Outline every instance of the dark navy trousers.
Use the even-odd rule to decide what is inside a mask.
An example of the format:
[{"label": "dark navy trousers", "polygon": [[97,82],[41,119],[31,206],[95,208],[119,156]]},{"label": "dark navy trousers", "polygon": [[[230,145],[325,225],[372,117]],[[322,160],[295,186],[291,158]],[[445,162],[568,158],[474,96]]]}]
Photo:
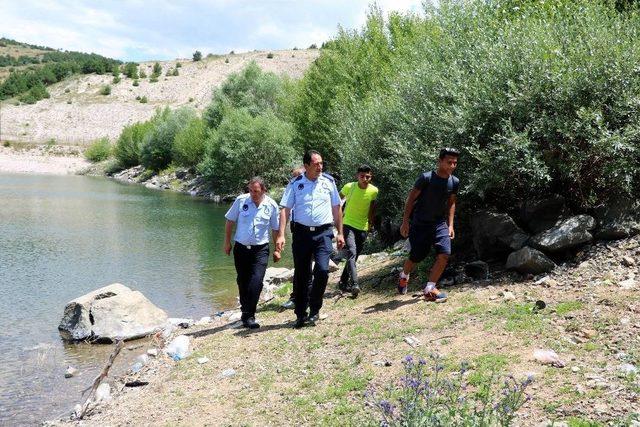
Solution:
[{"label": "dark navy trousers", "polygon": [[[294,272],[295,313],[298,318],[304,317],[307,313],[308,306],[311,314],[315,314],[319,312],[322,306],[324,293],[327,285],[329,260],[332,250],[333,231],[331,226],[318,227],[314,232],[307,227],[296,224],[294,233],[292,237],[292,247],[294,258],[295,274]],[[313,278],[311,288],[307,287],[312,274],[311,265],[311,260],[315,260],[315,266],[313,270]]]},{"label": "dark navy trousers", "polygon": [[263,282],[269,258],[269,244],[256,245],[249,248],[235,241],[233,249],[235,267],[237,274],[237,281],[243,321],[255,316],[256,309],[263,286]]},{"label": "dark navy trousers", "polygon": [[341,283],[348,287],[349,283],[349,279],[351,279],[351,285],[358,285],[358,279],[357,275],[356,262],[363,249],[368,233],[365,231],[356,229],[348,225],[343,226],[345,242],[345,247],[347,254],[347,261],[340,279]]}]

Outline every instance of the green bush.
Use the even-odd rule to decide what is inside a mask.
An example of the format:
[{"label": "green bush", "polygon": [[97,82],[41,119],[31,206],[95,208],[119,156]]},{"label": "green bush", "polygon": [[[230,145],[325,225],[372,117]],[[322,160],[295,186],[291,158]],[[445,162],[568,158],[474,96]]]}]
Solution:
[{"label": "green bush", "polygon": [[279,113],[287,95],[287,87],[285,81],[273,73],[263,72],[256,63],[253,61],[239,73],[232,73],[219,88],[215,89],[212,102],[205,111],[203,116],[209,127],[214,128],[220,124],[227,110],[234,108],[242,108],[246,110],[253,116],[269,111]]},{"label": "green bush", "polygon": [[250,177],[257,175],[262,176],[269,185],[280,185],[285,183],[292,167],[296,162],[296,153],[292,146],[293,134],[293,126],[277,117],[272,111],[255,117],[245,109],[232,109],[227,113],[217,129],[212,131],[206,142],[204,159],[198,170],[221,192],[238,192]]},{"label": "green bush", "polygon": [[183,65],[179,62],[177,62],[175,66],[175,68],[181,68],[182,66]]},{"label": "green bush", "polygon": [[274,58],[274,54],[270,52],[269,52],[266,57],[269,59],[270,59]]},{"label": "green bush", "polygon": [[112,81],[113,84],[118,84],[121,80],[122,79],[118,76],[119,77],[114,77]]},{"label": "green bush", "polygon": [[142,96],[139,100],[140,103],[148,103],[148,99],[147,96]]},{"label": "green bush", "polygon": [[34,104],[38,101],[42,99],[49,98],[50,96],[45,86],[41,82],[32,87],[25,93],[19,97],[20,102],[28,104]]},{"label": "green bush", "polygon": [[110,85],[106,85],[102,87],[100,91],[100,94],[106,96],[111,94],[111,87]]},{"label": "green bush", "polygon": [[193,54],[193,61],[200,61],[202,58],[202,53],[199,51],[195,51]]},{"label": "green bush", "polygon": [[149,80],[150,83],[154,83],[158,82],[158,76],[157,76],[153,74],[152,74]]},{"label": "green bush", "polygon": [[177,164],[189,167],[193,167],[202,161],[204,153],[204,149],[207,130],[204,120],[195,116],[188,123],[175,137],[173,152],[173,159]]},{"label": "green bush", "polygon": [[157,111],[156,116],[149,121],[136,123],[124,127],[114,147],[114,154],[120,165],[124,168],[132,167],[140,164],[140,149],[147,134],[151,132],[162,113]]},{"label": "green bush", "polygon": [[179,72],[177,68],[176,67],[173,71],[172,75],[175,76],[179,76]]},{"label": "green bush", "polygon": [[3,146],[6,147],[10,147],[11,143],[10,145],[10,141],[5,140],[4,142],[3,140]]},{"label": "green bush", "polygon": [[143,79],[147,77],[147,75],[145,71],[141,69],[139,75],[140,78]]},{"label": "green bush", "polygon": [[162,73],[162,69],[161,65],[157,62],[155,62],[153,66],[152,73],[154,75],[158,76]]},{"label": "green bush", "polygon": [[128,78],[133,79],[138,79],[138,64],[133,62],[129,62],[124,65],[123,75],[124,73]]},{"label": "green bush", "polygon": [[146,134],[140,152],[140,156],[141,164],[147,168],[156,171],[164,169],[171,163],[172,159],[174,141],[176,136],[196,115],[195,110],[188,108],[182,108],[172,111],[167,108],[161,114],[160,118],[156,119],[154,127],[150,132]]},{"label": "green bush", "polygon": [[94,141],[89,147],[85,150],[84,155],[86,159],[92,162],[99,162],[107,159],[111,155],[112,149],[109,139],[104,137]]},{"label": "green bush", "polygon": [[136,78],[136,80],[134,80],[132,85],[136,87],[139,86],[139,82]]}]

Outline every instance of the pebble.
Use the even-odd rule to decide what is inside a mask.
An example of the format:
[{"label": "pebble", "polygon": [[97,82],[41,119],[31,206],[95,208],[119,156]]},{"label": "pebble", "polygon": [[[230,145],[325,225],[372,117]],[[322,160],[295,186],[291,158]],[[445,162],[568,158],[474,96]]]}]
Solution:
[{"label": "pebble", "polygon": [[208,362],[209,362],[209,358],[207,357],[201,357],[197,359],[198,364],[204,364]]},{"label": "pebble", "polygon": [[232,377],[236,375],[236,371],[234,369],[230,368],[229,368],[222,371],[221,376],[223,378],[228,378]]},{"label": "pebble", "polygon": [[319,315],[319,320],[324,320],[328,318],[328,315],[325,313],[323,313]]},{"label": "pebble", "polygon": [[111,400],[111,390],[109,384],[105,382],[102,382],[97,388],[95,394],[95,402],[106,402]]},{"label": "pebble", "polygon": [[512,293],[514,292],[506,291],[503,294],[503,299],[506,301],[512,301],[516,299],[515,295]]},{"label": "pebble", "polygon": [[631,267],[635,265],[636,264],[635,259],[629,256],[623,256],[622,260],[622,264],[628,267]]},{"label": "pebble", "polygon": [[619,367],[619,370],[625,374],[635,374],[638,372],[638,368],[631,364],[627,363],[622,365]]},{"label": "pebble", "polygon": [[636,281],[632,278],[630,278],[623,281],[619,282],[619,286],[623,289],[628,290],[632,289],[636,287]]},{"label": "pebble", "polygon": [[210,316],[205,316],[198,320],[195,324],[196,325],[201,326],[199,325],[204,325],[209,324],[212,320]]},{"label": "pebble", "polygon": [[152,348],[147,350],[147,354],[154,357],[157,357],[158,353],[158,350],[156,348]]},{"label": "pebble", "polygon": [[230,315],[228,319],[228,322],[231,323],[242,320],[241,319],[242,313],[238,311]]},{"label": "pebble", "polygon": [[417,347],[419,344],[420,346],[420,341],[416,338],[412,336],[409,336],[404,338],[404,341],[412,347]]},{"label": "pebble", "polygon": [[544,276],[544,277],[534,282],[534,285],[537,285],[549,288],[552,287],[556,287],[560,284],[555,280],[553,279],[548,276]]},{"label": "pebble", "polygon": [[574,366],[571,368],[572,372],[576,373],[581,371],[580,367],[576,366]]},{"label": "pebble", "polygon": [[75,368],[69,365],[65,372],[64,376],[66,377],[64,378],[70,378],[75,376],[78,372],[79,371]]}]

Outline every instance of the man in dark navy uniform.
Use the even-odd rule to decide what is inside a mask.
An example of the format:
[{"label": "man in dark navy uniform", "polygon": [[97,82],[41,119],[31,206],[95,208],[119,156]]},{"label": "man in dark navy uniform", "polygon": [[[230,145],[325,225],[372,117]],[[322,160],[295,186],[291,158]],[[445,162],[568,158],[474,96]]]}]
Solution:
[{"label": "man in dark navy uniform", "polygon": [[[311,149],[303,157],[305,172],[290,182],[286,188],[280,203],[282,209],[280,213],[280,231],[277,239],[276,250],[283,251],[285,242],[284,231],[291,209],[295,209],[295,229],[292,246],[295,270],[294,277],[295,309],[296,317],[295,328],[301,328],[307,321],[314,325],[318,320],[328,279],[329,258],[332,251],[333,227],[334,222],[338,233],[336,237],[338,250],[345,246],[342,227],[342,215],[339,194],[334,179],[323,172],[323,162],[320,153]],[[311,259],[315,260],[311,290],[306,286],[312,274]]]},{"label": "man in dark navy uniform", "polygon": [[437,169],[423,173],[418,177],[406,200],[402,224],[400,230],[402,236],[409,239],[411,246],[409,257],[405,262],[399,278],[398,287],[399,293],[406,294],[410,274],[418,263],[424,260],[433,246],[436,252],[436,259],[431,269],[428,281],[424,286],[423,292],[426,299],[430,301],[443,302],[447,299],[446,293],[438,291],[436,285],[446,266],[451,252],[451,239],[455,238],[454,225],[455,204],[459,185],[459,179],[452,174],[456,167],[460,153],[456,148],[444,148],[440,151]]}]

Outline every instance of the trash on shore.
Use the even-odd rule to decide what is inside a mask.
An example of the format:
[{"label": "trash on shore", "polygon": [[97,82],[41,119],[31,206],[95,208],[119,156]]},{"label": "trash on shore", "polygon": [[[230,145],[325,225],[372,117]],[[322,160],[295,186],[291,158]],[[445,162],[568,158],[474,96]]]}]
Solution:
[{"label": "trash on shore", "polygon": [[416,338],[412,336],[409,336],[404,338],[404,341],[412,347],[417,347],[419,344],[420,346],[420,341]]},{"label": "trash on shore", "polygon": [[78,372],[79,371],[75,368],[69,365],[65,372],[65,378],[70,378],[75,376]]},{"label": "trash on shore", "polygon": [[185,358],[189,356],[190,352],[189,349],[189,337],[184,335],[180,335],[172,340],[170,344],[165,348],[165,352],[175,361],[178,361]]}]

